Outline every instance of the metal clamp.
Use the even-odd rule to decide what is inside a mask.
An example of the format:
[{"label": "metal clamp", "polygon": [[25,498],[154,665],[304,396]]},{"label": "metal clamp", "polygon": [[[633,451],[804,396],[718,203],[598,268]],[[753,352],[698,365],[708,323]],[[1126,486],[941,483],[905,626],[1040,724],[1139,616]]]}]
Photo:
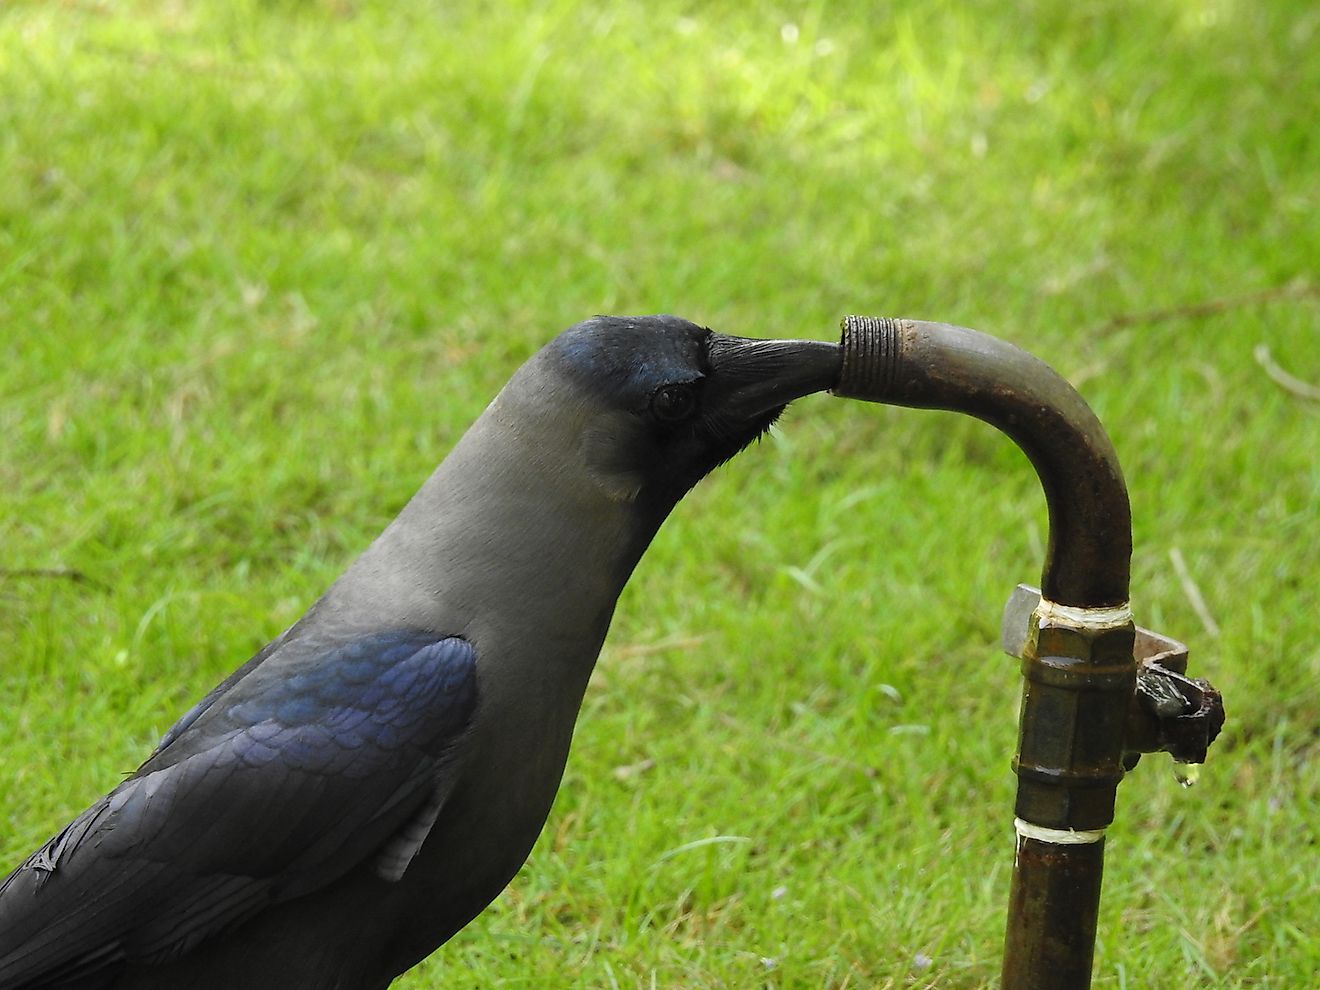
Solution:
[{"label": "metal clamp", "polygon": [[[1203,764],[1209,747],[1221,731],[1225,718],[1222,696],[1207,680],[1186,677],[1189,649],[1184,643],[1142,627],[1136,627],[1132,650],[1138,667],[1135,687],[1125,726],[1124,769],[1134,768],[1142,753],[1167,752],[1177,763]],[[1001,640],[1004,651],[1011,656],[1024,659],[1030,637],[1032,617],[1041,603],[1040,589],[1019,583],[1005,605],[1001,627]]]}]

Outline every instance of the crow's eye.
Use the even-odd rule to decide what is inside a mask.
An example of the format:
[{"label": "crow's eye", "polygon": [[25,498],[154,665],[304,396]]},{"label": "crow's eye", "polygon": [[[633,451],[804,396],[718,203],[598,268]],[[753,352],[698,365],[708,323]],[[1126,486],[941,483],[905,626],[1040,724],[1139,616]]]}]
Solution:
[{"label": "crow's eye", "polygon": [[653,415],[659,420],[667,422],[677,422],[688,418],[697,410],[697,397],[695,388],[691,384],[681,383],[662,386],[653,393],[650,402],[650,408]]}]

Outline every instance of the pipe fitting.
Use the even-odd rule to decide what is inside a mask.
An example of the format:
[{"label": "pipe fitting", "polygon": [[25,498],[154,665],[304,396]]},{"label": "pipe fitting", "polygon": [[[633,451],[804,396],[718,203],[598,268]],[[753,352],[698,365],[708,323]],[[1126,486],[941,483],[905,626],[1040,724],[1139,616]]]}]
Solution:
[{"label": "pipe fitting", "polygon": [[1028,643],[1022,659],[1023,685],[1018,752],[1012,764],[1019,780],[1015,816],[1038,827],[1062,830],[1099,830],[1113,822],[1117,787],[1124,774],[1124,730],[1137,677],[1133,648],[1135,630],[1130,618],[1116,625],[1111,620],[1091,627],[1071,619],[1043,618],[1039,608],[1033,617]]}]

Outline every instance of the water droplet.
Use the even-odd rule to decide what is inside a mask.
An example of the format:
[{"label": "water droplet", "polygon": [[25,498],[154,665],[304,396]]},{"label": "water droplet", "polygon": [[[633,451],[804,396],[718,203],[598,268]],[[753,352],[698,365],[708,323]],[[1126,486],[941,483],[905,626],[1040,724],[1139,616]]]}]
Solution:
[{"label": "water droplet", "polygon": [[1189,788],[1195,785],[1199,779],[1200,765],[1175,762],[1172,767],[1175,778],[1182,787]]}]

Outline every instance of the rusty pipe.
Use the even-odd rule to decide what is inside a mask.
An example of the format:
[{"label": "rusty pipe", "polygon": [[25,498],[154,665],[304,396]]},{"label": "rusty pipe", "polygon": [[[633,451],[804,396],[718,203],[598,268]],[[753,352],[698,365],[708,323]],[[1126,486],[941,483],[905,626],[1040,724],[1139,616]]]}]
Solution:
[{"label": "rusty pipe", "polygon": [[1127,603],[1131,549],[1131,516],[1126,488],[1115,451],[1098,419],[1071,385],[1039,359],[1009,343],[969,329],[940,323],[852,316],[843,321],[843,367],[835,395],[904,406],[958,411],[982,419],[1009,435],[1027,455],[1040,477],[1049,513],[1049,539],[1041,587],[1047,600],[1083,608]]},{"label": "rusty pipe", "polygon": [[1027,455],[1039,475],[1049,508],[1049,540],[1042,578],[1042,598],[1031,619],[1022,659],[1024,679],[1018,751],[1013,764],[1019,782],[1014,816],[1017,840],[1003,967],[1004,990],[1082,990],[1089,986],[1103,865],[1104,829],[1112,821],[1117,785],[1123,774],[1125,722],[1135,687],[1134,628],[1128,606],[1131,546],[1130,506],[1117,456],[1101,424],[1077,392],[1046,364],[1008,343],[962,327],[919,321],[848,317],[842,325],[843,365],[835,395],[906,406],[950,410],[974,415],[1007,433]]}]

